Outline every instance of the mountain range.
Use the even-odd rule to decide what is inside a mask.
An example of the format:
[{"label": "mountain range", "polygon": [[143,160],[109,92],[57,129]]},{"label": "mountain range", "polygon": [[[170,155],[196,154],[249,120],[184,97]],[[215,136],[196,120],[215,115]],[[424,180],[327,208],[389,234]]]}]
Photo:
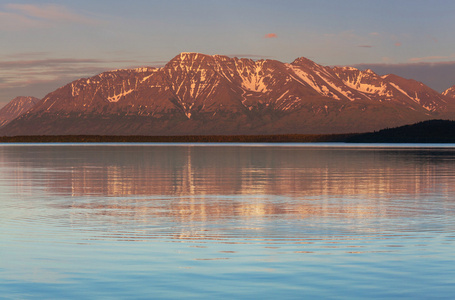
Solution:
[{"label": "mountain range", "polygon": [[431,119],[455,119],[455,85],[441,94],[420,82],[391,74],[380,76],[370,70],[363,71],[350,67],[334,67],[322,66],[302,56],[291,63],[285,63],[274,60],[259,60],[195,53],[181,53],[161,68],[149,67],[108,71],[95,76],[74,81],[50,93],[40,100],[27,107],[25,103],[15,105],[23,107],[17,115],[9,114],[9,120],[3,112],[7,107],[19,102],[18,97],[0,111],[0,135],[147,135],[151,136],[172,135],[293,134],[311,134],[365,132],[409,124]]}]

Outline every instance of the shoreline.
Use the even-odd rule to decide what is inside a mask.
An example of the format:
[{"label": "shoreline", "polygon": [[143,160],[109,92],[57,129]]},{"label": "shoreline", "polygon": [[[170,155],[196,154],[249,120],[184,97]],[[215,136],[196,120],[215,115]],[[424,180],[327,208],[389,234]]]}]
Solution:
[{"label": "shoreline", "polygon": [[12,144],[16,143],[33,144],[72,143],[70,144],[87,143],[91,144],[138,143],[160,143],[164,144],[179,143],[197,144],[198,143],[222,143],[227,144],[244,143],[249,144],[272,143],[309,143],[342,143],[355,145],[356,144],[451,144],[455,144],[455,136],[445,137],[430,137],[426,136],[397,138],[392,136],[385,138],[382,136],[373,136],[370,134],[340,134],[318,135],[292,134],[290,135],[260,135],[204,136],[112,136],[90,135],[66,135],[44,136],[0,136],[0,144]]},{"label": "shoreline", "polygon": [[132,136],[76,135],[60,135],[38,136],[4,136],[0,137],[0,143],[304,143],[327,142],[345,142],[358,134],[329,134],[325,135],[301,134],[285,134],[283,135],[201,135],[179,136]]},{"label": "shoreline", "polygon": [[350,143],[354,144],[359,143],[439,143],[444,144],[451,143],[455,143],[455,121],[443,120],[431,120],[414,124],[372,132],[362,133],[320,134],[283,134],[229,135],[188,135],[156,136],[132,135],[33,135],[11,136],[0,136],[0,143]]}]

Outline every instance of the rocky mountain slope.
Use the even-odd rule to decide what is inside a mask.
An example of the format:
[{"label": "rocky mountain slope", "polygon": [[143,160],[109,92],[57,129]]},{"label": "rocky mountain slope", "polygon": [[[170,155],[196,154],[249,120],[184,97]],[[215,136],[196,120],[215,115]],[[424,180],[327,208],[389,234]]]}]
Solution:
[{"label": "rocky mountain slope", "polygon": [[256,61],[217,55],[212,56],[196,53],[181,53],[161,68],[146,68],[111,71],[72,82],[47,95],[30,110],[0,129],[0,135],[46,135],[69,134],[134,135],[268,134],[363,132],[402,125],[435,118],[455,118],[455,98],[449,90],[441,94],[419,82],[394,75],[379,76],[370,70],[362,71],[348,67],[324,67],[302,57],[289,64],[273,60],[262,60]]},{"label": "rocky mountain slope", "polygon": [[40,99],[33,97],[24,97],[20,96],[15,98],[2,108],[0,110],[0,127],[5,125],[9,123],[9,122],[23,114],[36,104]]},{"label": "rocky mountain slope", "polygon": [[453,98],[451,99],[455,99],[455,85],[451,87],[442,93],[443,96]]}]

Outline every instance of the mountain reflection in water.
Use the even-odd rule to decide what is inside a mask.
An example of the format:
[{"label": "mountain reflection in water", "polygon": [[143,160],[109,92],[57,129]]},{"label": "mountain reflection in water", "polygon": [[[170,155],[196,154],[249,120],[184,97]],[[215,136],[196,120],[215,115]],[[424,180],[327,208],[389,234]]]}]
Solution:
[{"label": "mountain reflection in water", "polygon": [[[403,202],[396,205],[387,205],[391,198],[395,200],[403,195],[407,198],[430,191],[445,195],[452,194],[455,190],[453,183],[454,151],[450,149],[399,149],[337,148],[267,147],[245,146],[241,147],[161,145],[157,146],[84,146],[32,147],[22,146],[2,148],[2,160],[10,166],[15,165],[13,180],[23,183],[17,186],[18,192],[25,192],[32,186],[41,185],[44,191],[49,194],[69,197],[52,205],[63,208],[84,209],[92,213],[146,220],[152,217],[172,218],[174,222],[184,222],[222,219],[234,217],[253,217],[278,215],[290,218],[306,218],[318,216],[329,216],[341,218],[365,218],[390,215],[417,214],[424,208],[425,202]],[[357,201],[329,201],[330,198],[355,197]]]},{"label": "mountain reflection in water", "polygon": [[[258,194],[303,196],[326,195],[375,195],[380,193],[405,194],[417,194],[436,187],[455,189],[447,181],[451,177],[444,177],[446,173],[450,175],[455,162],[454,156],[455,152],[449,149],[418,150],[412,149],[397,150],[304,148],[292,147],[236,147],[162,146],[152,147],[126,146],[111,147],[107,146],[93,147],[64,146],[56,147],[29,147],[6,148],[0,153],[2,160],[12,166],[17,160],[17,171],[14,179],[24,183],[23,188],[39,181],[49,193],[74,196],[83,195],[121,196],[130,195],[221,195]],[[16,155],[22,159],[15,159]]]}]

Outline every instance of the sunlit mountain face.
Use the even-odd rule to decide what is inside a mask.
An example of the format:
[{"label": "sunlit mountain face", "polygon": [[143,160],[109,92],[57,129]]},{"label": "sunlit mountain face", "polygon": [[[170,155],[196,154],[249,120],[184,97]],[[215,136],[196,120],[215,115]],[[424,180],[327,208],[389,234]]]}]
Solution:
[{"label": "sunlit mountain face", "polygon": [[25,113],[35,105],[40,99],[33,97],[25,97],[19,96],[14,99],[1,109],[0,110],[0,127],[5,125]]},{"label": "sunlit mountain face", "polygon": [[455,118],[455,100],[453,88],[441,94],[419,82],[391,74],[380,76],[369,70],[361,71],[351,67],[326,67],[302,57],[291,63],[284,63],[274,60],[253,60],[195,53],[181,53],[161,68],[146,68],[117,70],[74,81],[45,96],[42,100],[9,124],[0,129],[1,135],[52,135],[75,134],[124,135],[166,135],[247,134],[324,133],[362,132],[397,126],[435,118]]},{"label": "sunlit mountain face", "polygon": [[442,93],[442,95],[450,98],[455,99],[455,85],[451,87]]}]

